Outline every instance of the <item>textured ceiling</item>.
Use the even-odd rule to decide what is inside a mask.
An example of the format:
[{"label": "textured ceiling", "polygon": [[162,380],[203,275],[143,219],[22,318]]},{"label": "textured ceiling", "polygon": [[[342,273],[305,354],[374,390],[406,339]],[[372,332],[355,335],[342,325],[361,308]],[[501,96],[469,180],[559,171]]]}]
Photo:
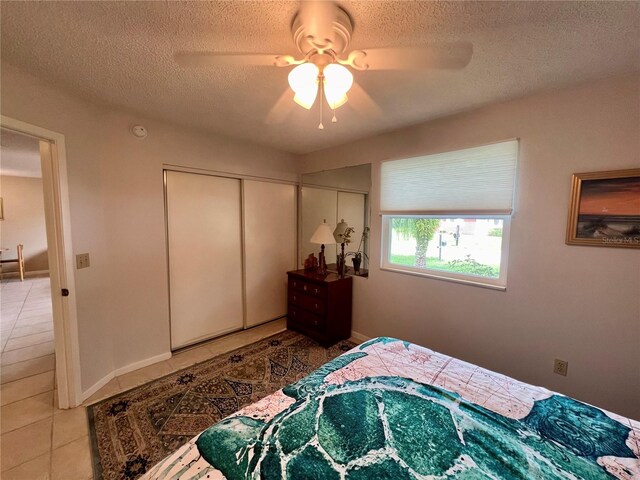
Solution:
[{"label": "textured ceiling", "polygon": [[[324,131],[317,130],[319,112],[316,105],[310,113],[282,96],[286,90],[288,69],[272,67],[223,67],[185,70],[175,64],[171,55],[177,51],[230,51],[296,54],[288,29],[299,2],[272,1],[258,2],[25,2],[1,1],[1,35],[3,60],[72,90],[87,98],[189,126],[226,134],[297,153],[313,151],[388,130],[536,91],[640,70],[640,2],[387,2],[351,1],[339,2],[353,18],[355,27],[351,48],[418,45],[443,41],[468,41],[474,44],[474,55],[468,67],[460,71],[354,72],[355,80],[380,107],[380,116],[362,112],[367,99],[357,91],[350,95],[350,101],[337,111],[339,122],[332,125],[327,111]],[[279,98],[289,112],[280,123],[268,124],[264,121]]]},{"label": "textured ceiling", "polygon": [[5,129],[0,129],[0,174],[10,176],[37,177],[41,177],[41,165],[38,139]]}]

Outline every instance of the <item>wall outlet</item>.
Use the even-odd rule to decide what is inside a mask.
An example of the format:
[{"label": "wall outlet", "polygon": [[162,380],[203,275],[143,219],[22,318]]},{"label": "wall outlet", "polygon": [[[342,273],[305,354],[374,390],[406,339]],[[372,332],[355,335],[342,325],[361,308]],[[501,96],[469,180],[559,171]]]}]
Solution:
[{"label": "wall outlet", "polygon": [[90,265],[90,260],[89,253],[83,253],[85,254],[80,254],[76,255],[76,267],[77,269],[88,268]]},{"label": "wall outlet", "polygon": [[568,366],[568,361],[561,360],[559,359],[555,359],[554,364],[554,373],[559,374],[557,375],[567,376]]}]

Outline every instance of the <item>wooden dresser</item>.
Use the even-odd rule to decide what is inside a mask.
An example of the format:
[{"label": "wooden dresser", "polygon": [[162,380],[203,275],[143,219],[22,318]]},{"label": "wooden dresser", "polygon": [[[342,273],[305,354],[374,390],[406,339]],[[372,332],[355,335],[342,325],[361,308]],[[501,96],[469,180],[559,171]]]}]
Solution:
[{"label": "wooden dresser", "polygon": [[340,340],[349,338],[351,334],[352,314],[352,277],[339,278],[337,274],[331,273],[320,275],[299,270],[288,272],[288,305],[287,328],[298,331],[314,339],[324,346],[329,346]]}]

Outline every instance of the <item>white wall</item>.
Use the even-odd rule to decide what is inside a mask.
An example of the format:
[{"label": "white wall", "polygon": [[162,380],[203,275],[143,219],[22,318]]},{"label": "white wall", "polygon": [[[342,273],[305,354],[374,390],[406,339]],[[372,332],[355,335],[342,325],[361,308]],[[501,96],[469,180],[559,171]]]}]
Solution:
[{"label": "white wall", "polygon": [[[4,211],[4,219],[0,224],[0,246],[11,249],[2,253],[3,258],[9,259],[17,258],[16,246],[21,242],[24,246],[25,272],[48,271],[47,244],[44,210],[43,184],[41,178],[11,176],[1,175],[0,180],[0,195],[3,199]],[[18,271],[18,263],[9,263],[2,266],[2,273]]]},{"label": "white wall", "polygon": [[[64,134],[66,138],[73,247],[75,253],[90,252],[91,268],[75,271],[77,295],[82,387],[84,392],[113,371],[169,352],[169,321],[162,171],[163,163],[292,180],[297,180],[295,160],[292,155],[226,137],[196,132],[82,100],[67,92],[44,82],[10,65],[2,63],[2,114],[23,121]],[[144,141],[129,135],[129,126],[138,123],[145,125],[150,133]]]},{"label": "white wall", "polygon": [[[608,80],[559,91],[547,92],[426,123],[304,156],[303,171],[308,172],[367,162],[373,162],[371,260],[369,279],[356,278],[354,289],[354,330],[369,336],[385,335],[401,337],[534,384],[538,384],[634,418],[640,418],[640,250],[573,246],[564,244],[571,174],[579,172],[640,167],[640,78],[636,76]],[[516,210],[512,223],[507,292],[502,292],[380,270],[379,166],[381,161],[480,145],[516,137],[521,139]],[[554,357],[569,360],[569,375],[563,378],[552,373]]]}]

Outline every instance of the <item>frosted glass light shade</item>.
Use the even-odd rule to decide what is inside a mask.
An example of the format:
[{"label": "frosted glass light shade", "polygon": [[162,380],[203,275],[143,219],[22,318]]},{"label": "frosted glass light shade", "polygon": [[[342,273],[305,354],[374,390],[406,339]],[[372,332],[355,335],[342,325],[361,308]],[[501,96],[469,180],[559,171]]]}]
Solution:
[{"label": "frosted glass light shade", "polygon": [[353,76],[347,68],[339,64],[334,63],[326,66],[323,71],[324,81],[324,92],[327,102],[332,109],[336,109],[345,103],[348,100],[346,94],[350,89],[353,83]]},{"label": "frosted glass light shade", "polygon": [[314,103],[318,92],[318,78],[319,70],[317,66],[311,63],[305,63],[295,67],[288,75],[288,81],[290,86],[295,93],[294,101],[305,109],[310,109]]},{"label": "frosted glass light shade", "polygon": [[315,90],[304,91],[304,93],[295,95],[293,101],[304,108],[309,110],[314,104],[318,89],[316,84]]},{"label": "frosted glass light shade", "polygon": [[322,244],[327,245],[336,243],[334,236],[330,227],[325,221],[319,225],[310,240],[310,243],[317,244]]}]

